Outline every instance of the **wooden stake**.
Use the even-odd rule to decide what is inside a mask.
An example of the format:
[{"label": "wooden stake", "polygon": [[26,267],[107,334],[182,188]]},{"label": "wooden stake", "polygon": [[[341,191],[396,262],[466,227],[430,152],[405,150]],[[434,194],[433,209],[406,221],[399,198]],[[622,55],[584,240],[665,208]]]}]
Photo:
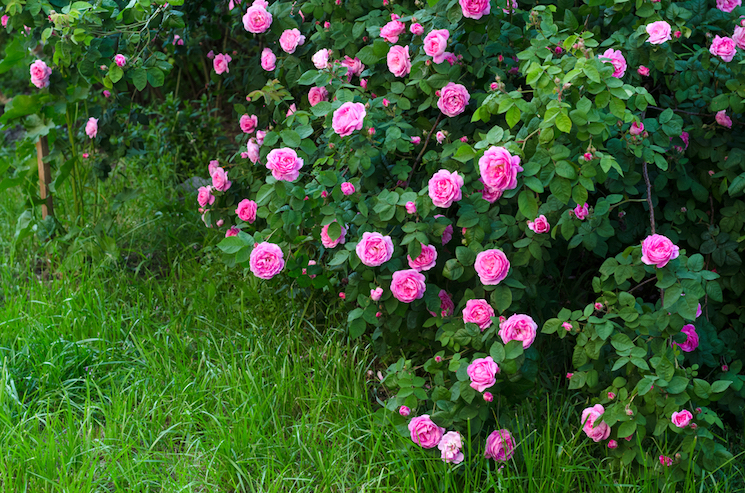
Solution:
[{"label": "wooden stake", "polygon": [[36,144],[38,170],[39,176],[40,198],[46,202],[42,205],[42,218],[44,219],[48,216],[54,216],[53,202],[52,197],[49,193],[48,186],[51,181],[51,169],[49,163],[43,160],[49,155],[47,136],[41,136]]}]

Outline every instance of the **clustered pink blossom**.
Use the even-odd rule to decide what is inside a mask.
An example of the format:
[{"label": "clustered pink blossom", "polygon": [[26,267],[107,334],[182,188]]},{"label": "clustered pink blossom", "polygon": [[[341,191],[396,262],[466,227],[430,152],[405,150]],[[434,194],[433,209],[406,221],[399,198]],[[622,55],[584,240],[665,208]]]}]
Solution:
[{"label": "clustered pink blossom", "polygon": [[441,63],[445,60],[447,44],[450,34],[447,29],[442,29],[438,30],[434,30],[429,32],[423,41],[425,54],[433,57],[434,63]]},{"label": "clustered pink blossom", "polygon": [[719,35],[715,35],[709,50],[712,55],[720,57],[724,62],[731,62],[736,54],[736,49],[737,45],[733,39],[729,37],[720,37]]},{"label": "clustered pink blossom", "polygon": [[476,358],[470,363],[467,369],[467,373],[471,381],[470,386],[479,392],[482,392],[496,384],[496,375],[501,371],[490,355],[485,358]]},{"label": "clustered pink blossom", "polygon": [[401,22],[396,19],[393,19],[382,27],[381,26],[380,32],[380,36],[388,42],[393,44],[397,43],[400,35],[405,32],[406,28],[404,23]]},{"label": "clustered pink blossom", "polygon": [[677,412],[673,412],[672,415],[671,420],[674,425],[679,428],[683,428],[687,427],[693,418],[692,412],[684,409],[684,410]]},{"label": "clustered pink blossom", "polygon": [[409,53],[409,47],[407,46],[403,47],[398,45],[394,45],[390,49],[387,55],[387,64],[391,73],[397,77],[403,77],[409,74],[411,70],[411,61]]},{"label": "clustered pink blossom", "polygon": [[90,117],[86,124],[85,129],[86,134],[89,138],[93,139],[97,136],[98,126],[98,119],[96,118]]},{"label": "clustered pink blossom", "polygon": [[725,110],[721,110],[716,113],[715,118],[716,122],[720,125],[721,125],[727,128],[731,128],[732,126],[732,121],[730,117],[726,115],[726,111]]}]

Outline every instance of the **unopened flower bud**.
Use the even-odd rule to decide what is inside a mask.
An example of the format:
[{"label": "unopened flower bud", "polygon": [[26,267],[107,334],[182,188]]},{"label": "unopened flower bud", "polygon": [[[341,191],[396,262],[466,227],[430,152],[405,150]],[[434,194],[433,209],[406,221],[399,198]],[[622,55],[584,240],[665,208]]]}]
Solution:
[{"label": "unopened flower bud", "polygon": [[442,357],[438,355],[434,357],[435,361],[435,362],[439,363],[442,362]]},{"label": "unopened flower bud", "polygon": [[483,395],[484,401],[488,402],[492,402],[493,400],[493,395],[489,392],[485,392]]}]

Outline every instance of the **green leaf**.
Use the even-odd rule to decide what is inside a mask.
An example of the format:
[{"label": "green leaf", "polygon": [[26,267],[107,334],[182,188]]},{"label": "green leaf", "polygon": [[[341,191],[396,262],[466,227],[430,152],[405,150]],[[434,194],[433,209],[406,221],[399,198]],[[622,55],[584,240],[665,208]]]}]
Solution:
[{"label": "green leaf", "polygon": [[507,112],[505,116],[506,121],[510,128],[514,127],[520,120],[521,112],[517,106],[512,106]]},{"label": "green leaf", "polygon": [[467,247],[463,246],[456,247],[456,256],[457,258],[463,266],[472,266],[475,262],[476,256],[476,252]]},{"label": "green leaf", "polygon": [[160,68],[156,67],[152,67],[147,70],[147,79],[153,87],[161,87],[164,83],[165,77],[165,73]]},{"label": "green leaf", "polygon": [[509,341],[505,347],[505,359],[511,360],[516,358],[523,354],[523,345],[522,341],[517,340]]},{"label": "green leaf", "polygon": [[109,69],[108,75],[112,82],[115,83],[119,81],[122,77],[124,74],[123,70],[117,65],[114,63],[112,63]]},{"label": "green leaf", "polygon": [[657,365],[656,370],[656,374],[662,379],[669,382],[673,378],[675,370],[673,363],[663,356]]},{"label": "green leaf", "polygon": [[495,288],[491,296],[491,301],[492,305],[496,306],[499,312],[504,312],[511,306],[513,298],[511,289],[505,285],[499,283]]},{"label": "green leaf", "polygon": [[443,272],[443,276],[447,278],[452,280],[456,280],[462,276],[465,271],[464,267],[460,263],[457,259],[449,259],[446,263]]},{"label": "green leaf", "polygon": [[5,106],[4,114],[0,118],[0,123],[4,124],[16,118],[36,113],[41,109],[41,95],[35,94],[30,96],[24,95],[18,95],[12,98]]},{"label": "green leaf", "polygon": [[298,79],[297,83],[300,85],[311,85],[315,83],[317,79],[321,76],[321,73],[316,70],[309,70],[302,74],[302,76]]},{"label": "green leaf", "polygon": [[350,256],[350,252],[344,249],[337,251],[333,258],[329,263],[329,266],[333,266],[340,265],[346,262]]},{"label": "green leaf", "polygon": [[565,133],[570,133],[572,126],[572,121],[566,113],[563,112],[556,117],[556,127],[561,131]]},{"label": "green leaf", "polygon": [[506,357],[504,347],[500,342],[494,342],[490,349],[490,355],[497,364],[502,363]]},{"label": "green leaf", "polygon": [[711,392],[714,393],[720,393],[726,390],[733,382],[731,381],[724,380],[721,380],[714,382],[711,387]]},{"label": "green leaf", "polygon": [[680,376],[674,376],[669,382],[667,387],[667,391],[671,394],[679,394],[685,391],[689,382],[687,378]]},{"label": "green leaf", "polygon": [[243,248],[247,246],[245,242],[237,236],[234,236],[225,238],[217,245],[221,250],[227,254],[233,254],[238,252]]},{"label": "green leaf", "polygon": [[288,147],[296,148],[300,146],[302,140],[299,135],[295,130],[285,129],[280,132],[281,139]]},{"label": "green leaf", "polygon": [[349,330],[350,338],[355,339],[361,336],[365,331],[366,327],[366,323],[363,318],[359,318],[352,321],[349,325]]},{"label": "green leaf", "polygon": [[132,80],[134,85],[137,90],[142,91],[146,87],[147,83],[147,73],[145,69],[141,68],[137,68],[132,71]]},{"label": "green leaf", "polygon": [[523,190],[518,196],[518,206],[520,211],[524,216],[530,220],[536,219],[538,210],[538,205],[534,193],[529,191]]},{"label": "green leaf", "polygon": [[618,438],[625,438],[630,436],[636,431],[637,425],[636,421],[629,421],[621,423],[618,429]]}]

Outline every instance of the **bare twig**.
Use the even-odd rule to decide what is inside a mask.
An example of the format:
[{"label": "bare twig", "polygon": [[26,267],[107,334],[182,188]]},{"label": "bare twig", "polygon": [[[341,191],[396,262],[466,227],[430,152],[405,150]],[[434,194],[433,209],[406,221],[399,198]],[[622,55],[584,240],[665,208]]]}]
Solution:
[{"label": "bare twig", "polygon": [[648,171],[646,161],[643,164],[643,174],[646,185],[647,195],[647,201],[649,209],[650,217],[651,230],[652,234],[656,234],[655,221],[653,205],[651,195],[651,183],[649,179]]},{"label": "bare twig", "polygon": [[652,277],[642,282],[636,286],[632,288],[628,291],[629,293],[652,281],[654,281],[658,279],[656,277]]},{"label": "bare twig", "polygon": [[434,131],[442,118],[442,112],[438,117],[435,123],[428,134],[426,138],[422,148],[413,165],[412,164],[412,169],[407,180],[407,185],[411,180],[415,171],[425,152],[429,141]]}]

